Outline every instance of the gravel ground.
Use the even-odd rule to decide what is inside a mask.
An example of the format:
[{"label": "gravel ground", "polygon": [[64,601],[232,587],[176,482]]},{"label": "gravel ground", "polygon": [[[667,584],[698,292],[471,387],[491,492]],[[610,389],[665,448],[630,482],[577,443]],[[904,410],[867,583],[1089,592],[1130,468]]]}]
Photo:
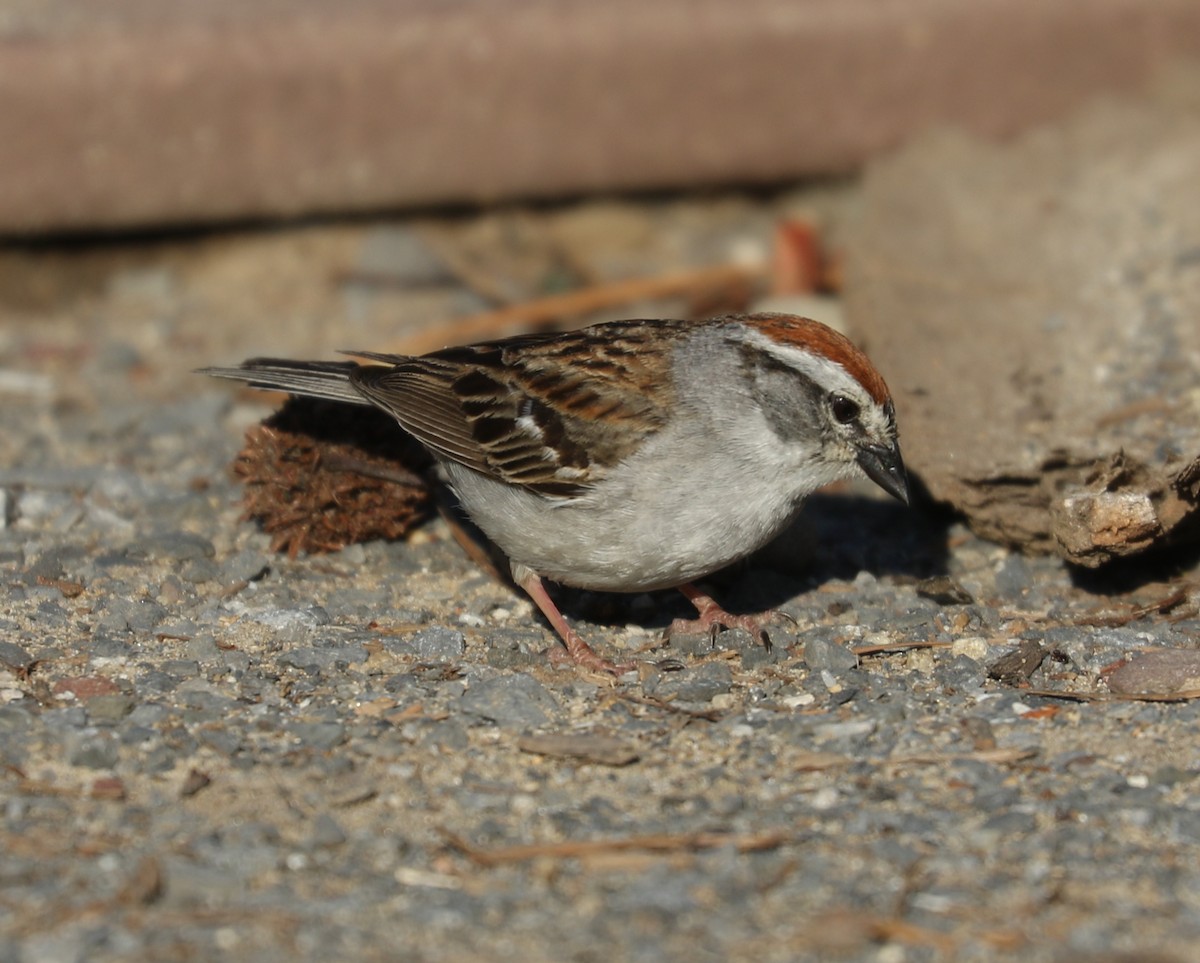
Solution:
[{"label": "gravel ground", "polygon": [[[629,598],[561,592],[567,613],[601,652],[643,657],[644,668],[615,681],[548,664],[553,637],[523,598],[474,569],[438,521],[404,544],[366,543],[332,555],[291,560],[269,553],[267,537],[239,519],[239,490],[226,471],[243,429],[267,411],[187,374],[229,332],[179,352],[177,339],[146,345],[112,317],[40,331],[7,327],[1,342],[10,393],[0,407],[0,840],[0,960],[30,963],[143,959],[686,960],[993,960],[1195,959],[1200,939],[1200,702],[1073,702],[1030,694],[1036,688],[1107,694],[1101,673],[1138,649],[1197,648],[1200,621],[1188,607],[1103,628],[1081,617],[1158,599],[1198,572],[1195,557],[1084,580],[1053,559],[1023,557],[976,538],[936,512],[904,510],[853,487],[816,499],[801,526],[749,567],[719,579],[714,592],[732,610],[776,607],[770,652],[741,633],[660,643],[662,628],[687,609],[672,593]],[[1031,639],[1048,654],[1025,687],[989,678],[989,665]],[[17,368],[49,342],[53,359]]]}]

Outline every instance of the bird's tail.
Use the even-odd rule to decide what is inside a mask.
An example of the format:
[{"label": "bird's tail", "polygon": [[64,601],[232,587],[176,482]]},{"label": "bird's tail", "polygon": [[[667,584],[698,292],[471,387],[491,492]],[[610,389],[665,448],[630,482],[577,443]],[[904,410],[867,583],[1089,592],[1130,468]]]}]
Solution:
[{"label": "bird's tail", "polygon": [[256,388],[280,390],[303,396],[361,405],[370,405],[369,401],[357,391],[350,379],[351,373],[358,365],[354,362],[331,362],[301,361],[267,358],[254,358],[246,361],[236,367],[213,367],[198,369],[197,373],[246,382]]}]

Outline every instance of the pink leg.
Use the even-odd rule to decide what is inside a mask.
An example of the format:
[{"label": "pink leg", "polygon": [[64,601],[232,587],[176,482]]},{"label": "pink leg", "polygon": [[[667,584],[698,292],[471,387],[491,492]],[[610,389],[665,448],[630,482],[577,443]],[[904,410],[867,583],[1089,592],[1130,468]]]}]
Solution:
[{"label": "pink leg", "polygon": [[617,664],[598,655],[568,624],[547,593],[540,577],[531,573],[520,580],[519,584],[527,593],[550,623],[561,639],[566,648],[568,656],[575,663],[591,670],[609,672],[617,676],[636,667],[633,663]]},{"label": "pink leg", "polygon": [[770,649],[770,640],[762,624],[763,618],[749,615],[734,615],[724,610],[709,596],[702,592],[689,582],[679,586],[679,590],[696,607],[700,618],[693,620],[675,619],[668,630],[668,636],[675,633],[685,633],[707,632],[714,641],[720,630],[732,628],[742,628]]}]

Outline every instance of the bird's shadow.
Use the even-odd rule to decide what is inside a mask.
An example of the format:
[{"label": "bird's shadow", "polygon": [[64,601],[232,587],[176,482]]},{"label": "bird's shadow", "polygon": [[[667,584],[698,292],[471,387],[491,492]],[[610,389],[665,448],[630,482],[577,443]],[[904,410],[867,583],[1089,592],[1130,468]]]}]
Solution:
[{"label": "bird's shadow", "polygon": [[1181,579],[1195,578],[1200,571],[1200,542],[1174,544],[1133,556],[1113,560],[1095,569],[1074,565],[1067,565],[1072,586],[1093,595],[1114,597],[1128,595],[1149,585],[1173,583]]}]

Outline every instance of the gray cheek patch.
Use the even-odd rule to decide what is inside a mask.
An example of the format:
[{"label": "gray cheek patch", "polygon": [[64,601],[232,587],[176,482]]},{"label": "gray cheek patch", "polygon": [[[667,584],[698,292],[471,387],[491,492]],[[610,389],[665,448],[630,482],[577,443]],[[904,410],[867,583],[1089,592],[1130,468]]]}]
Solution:
[{"label": "gray cheek patch", "polygon": [[772,430],[784,442],[796,442],[809,440],[826,432],[827,426],[822,407],[822,390],[812,379],[794,369],[767,359],[759,359],[751,372],[752,392]]}]

